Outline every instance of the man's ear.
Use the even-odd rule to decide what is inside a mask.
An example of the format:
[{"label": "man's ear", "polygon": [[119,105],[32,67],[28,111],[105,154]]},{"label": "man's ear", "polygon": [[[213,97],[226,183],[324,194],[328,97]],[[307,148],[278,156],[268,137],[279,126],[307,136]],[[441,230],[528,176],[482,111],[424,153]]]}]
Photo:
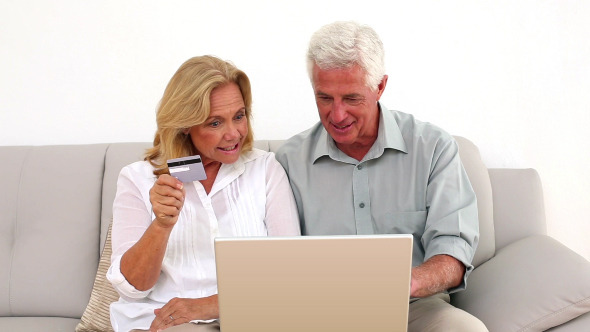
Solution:
[{"label": "man's ear", "polygon": [[378,84],[377,89],[377,99],[378,101],[381,97],[385,89],[387,83],[388,77],[387,75],[384,75],[380,83]]}]

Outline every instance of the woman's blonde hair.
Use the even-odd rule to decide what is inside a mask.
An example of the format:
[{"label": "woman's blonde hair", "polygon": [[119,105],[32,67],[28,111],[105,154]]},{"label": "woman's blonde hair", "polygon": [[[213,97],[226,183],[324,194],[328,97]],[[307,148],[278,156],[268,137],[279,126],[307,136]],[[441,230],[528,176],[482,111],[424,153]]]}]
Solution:
[{"label": "woman's blonde hair", "polygon": [[188,133],[189,129],[206,121],[210,113],[210,95],[214,89],[225,84],[234,83],[239,86],[246,109],[246,117],[248,121],[248,132],[241,153],[251,150],[253,142],[253,135],[251,125],[251,106],[252,102],[250,81],[246,74],[230,63],[213,56],[196,56],[183,63],[173,76],[168,84],[158,107],[156,115],[157,129],[153,143],[153,147],[147,150],[144,160],[149,161],[155,168],[154,175],[169,173],[166,160],[198,154]]}]

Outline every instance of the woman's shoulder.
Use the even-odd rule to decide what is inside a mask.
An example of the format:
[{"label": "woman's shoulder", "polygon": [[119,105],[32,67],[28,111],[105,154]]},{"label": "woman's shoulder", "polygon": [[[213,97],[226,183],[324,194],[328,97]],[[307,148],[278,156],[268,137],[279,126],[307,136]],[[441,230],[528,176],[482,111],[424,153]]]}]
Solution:
[{"label": "woman's shoulder", "polygon": [[137,161],[126,166],[121,169],[121,175],[127,176],[136,180],[141,179],[151,180],[155,179],[154,171],[154,167],[147,161]]},{"label": "woman's shoulder", "polygon": [[236,167],[244,167],[249,173],[256,172],[262,172],[262,174],[269,172],[274,172],[277,167],[282,168],[275,156],[275,153],[255,148],[251,150],[246,152],[241,156],[240,161],[241,166],[236,165]]},{"label": "woman's shoulder", "polygon": [[269,158],[271,159],[275,159],[274,154],[275,153],[255,148],[251,148],[253,149],[242,154],[241,158],[243,163],[258,162],[266,162]]}]

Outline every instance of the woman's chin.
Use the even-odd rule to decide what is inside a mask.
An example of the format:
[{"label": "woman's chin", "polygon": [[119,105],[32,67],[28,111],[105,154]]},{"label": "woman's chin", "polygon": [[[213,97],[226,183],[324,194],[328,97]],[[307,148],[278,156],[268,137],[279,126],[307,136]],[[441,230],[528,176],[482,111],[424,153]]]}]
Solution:
[{"label": "woman's chin", "polygon": [[232,150],[227,151],[229,150],[218,149],[217,153],[218,157],[218,161],[222,163],[229,164],[236,162],[239,158],[241,151],[241,146],[238,146],[238,147]]}]

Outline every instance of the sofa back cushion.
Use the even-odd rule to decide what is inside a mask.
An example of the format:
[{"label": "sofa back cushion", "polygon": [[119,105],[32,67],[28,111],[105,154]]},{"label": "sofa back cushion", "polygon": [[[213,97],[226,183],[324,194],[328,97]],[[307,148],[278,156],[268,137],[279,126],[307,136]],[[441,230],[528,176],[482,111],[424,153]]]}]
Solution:
[{"label": "sofa back cushion", "polygon": [[494,205],[494,222],[496,251],[520,239],[533,235],[547,235],[543,191],[540,177],[535,169],[489,169],[489,173],[492,185]]},{"label": "sofa back cushion", "polygon": [[97,236],[100,222],[101,194],[106,144],[90,145],[0,147],[0,173],[2,177],[3,195],[0,200],[0,281],[0,316],[51,316],[79,318],[87,303],[99,258],[99,240]]},{"label": "sofa back cushion", "polygon": [[493,257],[495,253],[495,237],[492,189],[488,170],[481,159],[478,148],[470,141],[464,137],[454,136],[459,146],[460,157],[477,197],[480,236],[478,246],[472,263],[476,267]]},{"label": "sofa back cushion", "polygon": [[113,143],[108,145],[105,156],[104,181],[102,191],[101,226],[100,241],[101,245],[100,250],[103,250],[108,229],[112,219],[112,207],[116,192],[117,179],[122,168],[127,165],[143,159],[146,149],[150,148],[153,144],[146,142],[132,142],[130,143]]}]

